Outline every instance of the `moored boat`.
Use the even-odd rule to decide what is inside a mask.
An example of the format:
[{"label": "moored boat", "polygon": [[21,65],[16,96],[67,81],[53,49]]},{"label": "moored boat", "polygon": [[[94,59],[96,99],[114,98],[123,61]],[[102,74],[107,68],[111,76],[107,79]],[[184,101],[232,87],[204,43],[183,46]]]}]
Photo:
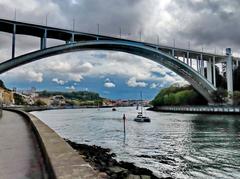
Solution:
[{"label": "moored boat", "polygon": [[143,117],[142,112],[138,112],[138,114],[136,118],[134,118],[134,121],[139,122],[151,122],[150,118],[146,116],[144,116]]},{"label": "moored boat", "polygon": [[[138,112],[137,117],[133,119],[135,120],[133,121],[140,122],[151,122],[150,118],[146,116],[143,116],[143,111],[142,96],[142,91],[141,93],[141,105],[140,103],[141,108],[141,112]],[[138,106],[137,104],[137,108],[138,110]]]}]

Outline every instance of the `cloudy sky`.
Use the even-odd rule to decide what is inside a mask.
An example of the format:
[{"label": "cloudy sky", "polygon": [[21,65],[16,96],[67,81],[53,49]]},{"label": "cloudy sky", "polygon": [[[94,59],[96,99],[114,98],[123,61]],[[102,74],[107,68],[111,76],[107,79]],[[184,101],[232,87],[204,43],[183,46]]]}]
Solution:
[{"label": "cloudy sky", "polygon": [[[0,0],[0,18],[9,19],[13,20],[16,8],[17,20],[44,25],[48,16],[48,25],[55,27],[72,29],[72,22],[75,18],[75,30],[80,31],[93,33],[97,33],[97,24],[100,24],[100,33],[106,35],[119,36],[119,29],[121,26],[123,38],[138,40],[141,31],[143,41],[156,43],[158,35],[161,44],[172,45],[175,38],[177,47],[187,48],[189,40],[191,43],[191,48],[198,50],[204,49],[204,51],[214,52],[216,47],[218,53],[222,53],[224,48],[231,47],[237,56],[240,51],[240,23],[239,19],[240,15],[240,0],[193,0],[23,0]],[[186,83],[183,79],[164,67],[147,59],[119,52],[92,51],[65,54],[41,60],[12,70],[0,76],[5,82],[9,88],[16,87],[19,89],[26,89],[33,86],[40,90],[59,90],[63,91],[76,90],[86,90],[99,92],[101,96],[115,99],[122,98],[129,98],[134,99],[139,97],[139,92],[143,90],[145,98],[152,99],[160,89],[177,82],[182,83]],[[16,55],[20,55],[32,51],[38,50],[40,39],[32,37],[17,35],[16,51]],[[0,32],[0,61],[4,61],[10,59],[11,51],[11,34],[4,33]],[[64,42],[53,40],[48,40],[48,46],[61,44]]]}]

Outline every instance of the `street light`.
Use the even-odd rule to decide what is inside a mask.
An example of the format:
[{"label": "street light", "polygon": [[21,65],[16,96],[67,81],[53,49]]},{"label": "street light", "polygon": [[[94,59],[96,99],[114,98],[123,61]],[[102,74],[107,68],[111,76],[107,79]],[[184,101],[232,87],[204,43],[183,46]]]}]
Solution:
[{"label": "street light", "polygon": [[15,7],[14,16],[14,21],[16,21],[17,17],[17,12]]},{"label": "street light", "polygon": [[48,23],[48,17],[49,13],[47,13],[46,16],[46,21],[45,22],[47,27]]},{"label": "street light", "polygon": [[140,43],[142,40],[141,41],[142,38],[142,31],[141,29],[139,33],[140,37]]},{"label": "street light", "polygon": [[100,31],[100,27],[98,23],[97,26],[97,32],[99,36]]},{"label": "street light", "polygon": [[121,27],[120,26],[119,29],[119,33],[121,39],[122,31]]},{"label": "street light", "polygon": [[75,31],[75,18],[73,18],[73,31]]}]

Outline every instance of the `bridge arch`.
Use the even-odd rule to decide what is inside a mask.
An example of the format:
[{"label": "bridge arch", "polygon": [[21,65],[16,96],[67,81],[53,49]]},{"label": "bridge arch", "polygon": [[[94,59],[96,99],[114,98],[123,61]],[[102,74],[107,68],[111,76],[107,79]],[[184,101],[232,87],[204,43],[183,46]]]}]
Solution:
[{"label": "bridge arch", "polygon": [[26,54],[6,61],[0,64],[0,74],[19,66],[38,60],[52,56],[61,54],[66,53],[78,51],[97,50],[119,51],[139,56],[147,58],[160,64],[171,70],[182,77],[192,85],[209,103],[214,103],[211,97],[211,93],[217,89],[206,79],[196,71],[190,67],[186,64],[172,56],[163,52],[156,48],[137,42],[130,42],[119,40],[94,40],[92,41],[82,41],[74,43],[66,44],[53,47],[47,48]]}]

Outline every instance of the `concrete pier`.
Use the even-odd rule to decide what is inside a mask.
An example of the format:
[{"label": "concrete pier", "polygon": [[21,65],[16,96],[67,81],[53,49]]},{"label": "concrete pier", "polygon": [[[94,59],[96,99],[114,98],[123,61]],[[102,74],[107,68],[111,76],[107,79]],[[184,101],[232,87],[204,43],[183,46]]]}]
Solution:
[{"label": "concrete pier", "polygon": [[234,106],[161,106],[157,107],[154,107],[153,110],[163,112],[168,112],[175,113],[173,112],[180,113],[194,113],[198,114],[202,113],[211,114],[223,114],[240,115],[240,107]]}]

